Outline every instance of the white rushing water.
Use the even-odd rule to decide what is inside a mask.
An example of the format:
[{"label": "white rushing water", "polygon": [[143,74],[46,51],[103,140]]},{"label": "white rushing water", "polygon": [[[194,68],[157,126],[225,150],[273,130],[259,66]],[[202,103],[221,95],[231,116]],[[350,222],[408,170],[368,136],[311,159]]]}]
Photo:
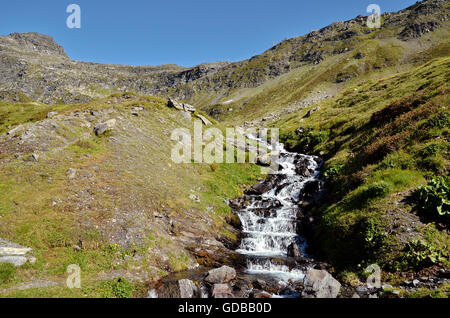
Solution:
[{"label": "white rushing water", "polygon": [[[251,274],[266,274],[273,275],[282,280],[296,279],[301,280],[304,276],[303,272],[270,260],[274,257],[286,257],[288,247],[294,242],[298,244],[300,249],[304,252],[305,247],[297,233],[297,214],[300,195],[306,183],[317,178],[319,171],[319,166],[314,157],[287,152],[282,144],[277,144],[272,151],[281,153],[278,160],[279,168],[278,174],[285,178],[268,191],[262,194],[262,200],[258,197],[247,207],[238,212],[243,227],[243,231],[246,236],[241,242],[238,252],[249,256],[247,263],[247,272]],[[297,162],[303,162],[309,172],[306,176],[299,175],[296,170]]]}]

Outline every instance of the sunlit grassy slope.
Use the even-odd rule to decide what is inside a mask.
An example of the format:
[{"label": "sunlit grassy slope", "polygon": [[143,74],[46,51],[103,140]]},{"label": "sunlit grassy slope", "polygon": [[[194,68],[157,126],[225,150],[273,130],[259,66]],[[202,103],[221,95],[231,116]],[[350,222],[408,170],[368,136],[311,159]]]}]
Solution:
[{"label": "sunlit grassy slope", "polygon": [[[425,253],[435,253],[443,256],[440,260],[448,265],[449,237],[445,229],[448,225],[448,218],[431,214],[422,216],[415,200],[414,193],[420,185],[437,176],[447,176],[449,167],[449,98],[450,57],[435,59],[409,71],[376,80],[369,80],[347,87],[345,91],[333,98],[288,116],[273,125],[282,128],[282,138],[290,148],[298,151],[320,155],[327,160],[324,169],[330,193],[325,203],[313,211],[317,221],[314,236],[321,252],[340,266],[351,266],[371,262],[377,262],[390,269],[410,269],[412,258],[418,256],[412,252],[408,255],[405,249],[416,240],[422,240],[427,245]],[[319,110],[308,117],[307,112],[319,106]]]},{"label": "sunlit grassy slope", "polygon": [[[122,274],[132,281],[143,281],[160,277],[170,272],[183,270],[196,263],[188,251],[194,247],[208,248],[208,240],[236,240],[235,232],[226,222],[233,216],[225,200],[241,195],[243,187],[254,183],[260,175],[259,167],[245,164],[174,164],[171,159],[173,142],[169,139],[174,128],[192,129],[192,123],[183,117],[179,111],[167,107],[165,99],[127,94],[117,94],[107,98],[86,104],[48,106],[35,103],[0,104],[1,123],[0,154],[0,237],[32,248],[37,261],[17,269],[11,279],[0,283],[0,290],[26,282],[40,280],[64,282],[67,265],[80,264],[88,294],[92,296],[97,289],[91,290],[95,279],[107,280]],[[105,135],[96,136],[93,131],[93,125],[111,118],[117,119],[117,126]],[[21,125],[25,128],[8,137],[5,132]],[[76,170],[75,178],[68,178],[69,168]],[[46,118],[49,111],[59,112],[53,118]],[[33,160],[30,154],[39,154],[38,161]],[[30,291],[30,296],[40,296],[36,291]],[[50,292],[44,287],[42,297]],[[102,286],[109,290],[111,286]],[[142,110],[132,111],[137,107]]]}]

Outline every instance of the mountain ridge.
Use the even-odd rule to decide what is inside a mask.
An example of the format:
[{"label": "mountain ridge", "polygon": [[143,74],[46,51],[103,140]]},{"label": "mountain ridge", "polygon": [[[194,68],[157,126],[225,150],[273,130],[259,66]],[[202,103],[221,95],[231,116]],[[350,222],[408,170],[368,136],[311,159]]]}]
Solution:
[{"label": "mountain ridge", "polygon": [[[262,53],[246,60],[232,63],[228,62],[205,63],[190,68],[174,65],[148,66],[106,65],[97,63],[76,61],[68,58],[64,50],[49,37],[35,33],[15,34],[0,37],[0,45],[1,55],[0,70],[6,72],[5,81],[0,86],[1,91],[20,90],[32,99],[46,103],[63,103],[86,102],[96,98],[104,97],[111,93],[130,91],[142,94],[158,95],[162,96],[167,95],[203,106],[211,105],[219,102],[237,90],[256,88],[268,81],[302,66],[321,64],[323,60],[352,50],[356,37],[372,34],[376,37],[385,38],[393,35],[380,33],[380,29],[370,29],[365,26],[366,17],[360,16],[347,21],[336,22],[317,31],[313,31],[305,35],[285,40]],[[420,38],[420,36],[448,25],[448,0],[427,0],[395,13],[386,13],[382,15],[383,23],[382,29],[396,28],[393,38],[400,38],[404,41]],[[39,86],[39,79],[49,82],[58,82],[58,86],[49,91]],[[11,51],[10,42],[4,39],[11,39],[17,41],[15,48],[19,51]],[[25,51],[20,51],[20,43],[26,42]],[[29,56],[35,53],[43,56]],[[43,45],[37,45],[39,40]],[[420,15],[420,21],[416,21]]]}]

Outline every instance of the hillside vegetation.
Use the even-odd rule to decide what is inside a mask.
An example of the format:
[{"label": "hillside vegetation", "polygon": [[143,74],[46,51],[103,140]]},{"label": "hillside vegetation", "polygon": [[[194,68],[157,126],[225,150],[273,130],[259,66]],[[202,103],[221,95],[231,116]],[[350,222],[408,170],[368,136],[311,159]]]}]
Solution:
[{"label": "hillside vegetation", "polygon": [[[330,193],[325,203],[313,209],[314,223],[314,240],[321,252],[340,266],[353,266],[375,262],[391,270],[418,270],[434,264],[448,265],[449,235],[449,182],[448,178],[449,160],[449,99],[450,57],[433,60],[410,71],[373,81],[366,81],[348,88],[336,97],[305,109],[276,123],[276,127],[282,127],[282,138],[291,149],[302,152],[320,154],[327,160],[324,169],[324,176]],[[422,191],[424,198],[418,198],[420,186],[429,183],[431,188]],[[433,191],[442,193],[433,199]],[[428,194],[430,202],[422,203]],[[311,115],[311,109],[317,109]]]},{"label": "hillside vegetation", "polygon": [[[224,200],[242,195],[243,188],[256,182],[260,174],[260,167],[244,164],[174,164],[171,159],[171,151],[174,144],[170,139],[174,128],[192,129],[192,122],[179,111],[166,106],[168,100],[126,93],[115,95],[86,104],[49,106],[36,103],[1,103],[0,146],[0,238],[32,248],[33,262],[19,268],[1,285],[0,290],[30,282],[47,282],[64,284],[67,265],[80,264],[85,288],[76,295],[102,296],[112,287],[100,283],[123,277],[135,283],[143,284],[147,281],[196,266],[196,255],[211,255],[210,260],[219,259],[226,250],[225,245],[236,242],[236,230],[227,224],[234,216]],[[27,291],[34,296],[74,296],[73,291],[60,292],[63,288],[55,287],[52,292],[47,289]],[[95,135],[93,127],[112,118],[117,120],[116,127],[102,135]],[[2,267],[0,273],[11,273]]]}]

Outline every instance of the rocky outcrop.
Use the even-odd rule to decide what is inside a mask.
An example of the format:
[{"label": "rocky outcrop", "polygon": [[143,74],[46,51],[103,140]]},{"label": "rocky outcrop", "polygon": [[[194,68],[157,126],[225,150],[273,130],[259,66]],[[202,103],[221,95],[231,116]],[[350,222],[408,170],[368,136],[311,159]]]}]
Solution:
[{"label": "rocky outcrop", "polygon": [[34,32],[28,33],[13,33],[5,37],[0,37],[0,46],[5,45],[9,47],[14,47],[18,48],[22,51],[35,53],[48,55],[62,57],[67,57],[66,53],[63,47],[57,44],[52,37]]},{"label": "rocky outcrop", "polygon": [[21,266],[28,262],[28,261],[32,263],[36,261],[34,257],[31,256],[27,257],[26,255],[31,252],[31,248],[24,247],[18,244],[13,243],[2,239],[0,239],[0,263],[9,263],[17,267]]},{"label": "rocky outcrop", "polygon": [[[308,64],[313,66],[321,63],[331,56],[350,52],[358,42],[354,40],[359,36],[377,31],[366,27],[366,17],[359,16],[351,20],[336,22],[319,30],[313,31],[306,35],[285,40],[263,53],[246,60],[233,63],[225,62],[207,63],[189,68],[173,65],[165,65],[154,67],[138,67],[78,62],[68,58],[62,48],[51,37],[35,33],[16,33],[6,36],[0,36],[0,72],[2,76],[0,91],[9,90],[21,91],[25,95],[34,100],[51,104],[58,103],[79,103],[105,96],[105,92],[118,92],[131,91],[147,95],[171,96],[194,103],[203,100],[207,96],[208,104],[213,105],[223,97],[237,89],[257,87],[269,80]],[[414,5],[402,11],[383,15],[383,28],[387,33],[377,32],[377,37],[392,38],[393,34],[398,34],[403,39],[414,38],[443,27],[448,19],[448,9],[445,1],[435,0],[427,0]],[[345,76],[337,79],[338,83],[349,78]]]}]

